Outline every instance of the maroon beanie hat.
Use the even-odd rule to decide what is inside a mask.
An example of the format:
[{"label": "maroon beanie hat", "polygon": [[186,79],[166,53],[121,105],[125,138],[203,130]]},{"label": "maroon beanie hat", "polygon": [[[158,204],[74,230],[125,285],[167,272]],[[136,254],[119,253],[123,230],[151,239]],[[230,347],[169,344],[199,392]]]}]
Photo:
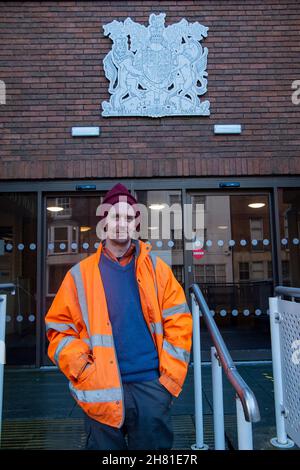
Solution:
[{"label": "maroon beanie hat", "polygon": [[124,197],[120,200],[124,199],[125,201],[124,196],[126,196],[126,202],[131,205],[137,204],[137,200],[133,197],[125,186],[119,183],[109,190],[106,194],[103,200],[103,204],[109,204],[114,205],[114,204],[119,202],[119,197],[122,196]]},{"label": "maroon beanie hat", "polygon": [[[106,194],[103,200],[102,204],[109,204],[113,205],[119,202],[121,197],[121,202],[126,202],[130,205],[132,206],[135,204],[137,204],[137,200],[130,193],[127,188],[123,185],[119,183],[109,190]],[[104,211],[104,215],[100,216],[100,220],[104,219],[107,215],[108,211]],[[136,212],[136,218],[139,214],[139,211]]]}]

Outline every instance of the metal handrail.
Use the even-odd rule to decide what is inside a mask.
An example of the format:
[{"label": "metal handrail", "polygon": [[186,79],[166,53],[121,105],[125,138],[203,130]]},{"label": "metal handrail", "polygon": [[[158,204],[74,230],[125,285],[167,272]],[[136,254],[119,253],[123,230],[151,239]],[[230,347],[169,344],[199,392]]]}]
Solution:
[{"label": "metal handrail", "polygon": [[275,294],[278,295],[283,295],[298,298],[300,298],[300,288],[288,287],[282,286],[279,286],[275,287]]},{"label": "metal handrail", "polygon": [[7,291],[11,293],[14,293],[16,288],[15,284],[11,283],[2,283],[4,284],[0,284],[0,291]]},{"label": "metal handrail", "polygon": [[239,374],[217,326],[214,320],[202,293],[198,285],[193,283],[190,288],[190,292],[194,294],[210,334],[218,355],[219,360],[226,375],[229,381],[232,385],[241,401],[246,421],[251,422],[256,422],[260,421],[260,414],[258,405],[254,394],[250,388]]}]

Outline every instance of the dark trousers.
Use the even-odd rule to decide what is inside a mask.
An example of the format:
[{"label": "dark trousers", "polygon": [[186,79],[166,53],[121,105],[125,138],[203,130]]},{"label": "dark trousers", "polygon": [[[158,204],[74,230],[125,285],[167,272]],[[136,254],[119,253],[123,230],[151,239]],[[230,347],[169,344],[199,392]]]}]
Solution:
[{"label": "dark trousers", "polygon": [[172,396],[162,384],[156,379],[148,382],[123,384],[125,407],[125,418],[123,426],[119,429],[100,423],[85,414],[85,420],[87,436],[86,449],[91,450],[148,450],[171,449],[173,441],[173,433],[171,419],[171,414]]}]

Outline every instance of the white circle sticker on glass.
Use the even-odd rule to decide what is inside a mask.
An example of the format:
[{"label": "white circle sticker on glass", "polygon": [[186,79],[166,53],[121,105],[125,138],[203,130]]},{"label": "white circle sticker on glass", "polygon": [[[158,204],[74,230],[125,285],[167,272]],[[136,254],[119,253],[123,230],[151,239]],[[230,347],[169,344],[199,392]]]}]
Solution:
[{"label": "white circle sticker on glass", "polygon": [[9,243],[6,245],[6,250],[11,251],[13,249],[13,245]]},{"label": "white circle sticker on glass", "polygon": [[172,248],[174,246],[174,242],[171,240],[169,241],[168,242],[168,247]]},{"label": "white circle sticker on glass", "polygon": [[89,247],[89,245],[86,241],[85,244],[84,242],[82,246],[83,248],[83,249],[87,250]]},{"label": "white circle sticker on glass", "polygon": [[200,247],[202,244],[200,240],[196,239],[194,243],[194,244],[196,247]]},{"label": "white circle sticker on glass", "polygon": [[66,248],[66,244],[64,243],[60,243],[59,248],[60,246],[60,250],[64,250]]},{"label": "white circle sticker on glass", "polygon": [[207,240],[206,245],[207,247],[211,247],[212,245],[212,241],[211,240]]},{"label": "white circle sticker on glass", "polygon": [[248,309],[246,309],[243,311],[243,315],[245,316],[249,316],[250,312]]},{"label": "white circle sticker on glass", "polygon": [[213,315],[211,316],[215,316],[215,311],[214,310],[210,310],[210,313]]},{"label": "white circle sticker on glass", "polygon": [[232,316],[238,316],[238,310],[237,309],[233,309],[231,313],[232,313]]},{"label": "white circle sticker on glass", "polygon": [[260,316],[262,312],[261,309],[256,309],[255,311],[255,315],[258,316]]},{"label": "white circle sticker on glass", "polygon": [[23,320],[23,316],[22,315],[18,315],[16,318],[17,322],[22,322]]},{"label": "white circle sticker on glass", "polygon": [[286,238],[283,238],[281,241],[281,242],[283,245],[287,245],[288,241]]},{"label": "white circle sticker on glass", "polygon": [[224,245],[224,241],[222,240],[218,240],[217,244],[218,244],[219,247],[222,247]]},{"label": "white circle sticker on glass", "polygon": [[19,251],[23,251],[24,249],[24,244],[20,243],[19,245],[18,243],[18,249]]},{"label": "white circle sticker on glass", "polygon": [[36,248],[36,244],[35,243],[31,243],[29,247],[30,249],[30,250],[34,251]]},{"label": "white circle sticker on glass", "polygon": [[293,240],[293,244],[295,245],[299,245],[299,239],[298,238],[294,238]]},{"label": "white circle sticker on glass", "polygon": [[35,316],[34,315],[30,315],[28,318],[30,322],[34,322],[35,320]]},{"label": "white circle sticker on glass", "polygon": [[98,242],[97,242],[94,244],[94,248],[97,249],[98,249],[100,243]]},{"label": "white circle sticker on glass", "polygon": [[8,324],[11,320],[11,316],[10,315],[6,315],[6,321]]},{"label": "white circle sticker on glass", "polygon": [[223,308],[220,312],[220,314],[223,318],[224,317],[227,315],[227,311],[224,309]]},{"label": "white circle sticker on glass", "polygon": [[270,240],[268,239],[264,239],[263,241],[263,245],[266,246],[268,246],[270,244]]},{"label": "white circle sticker on glass", "polygon": [[242,246],[246,246],[247,242],[245,239],[243,239],[240,241],[240,245]]},{"label": "white circle sticker on glass", "polygon": [[48,245],[48,249],[51,251],[54,250],[54,244],[53,243],[49,243]]},{"label": "white circle sticker on glass", "polygon": [[252,243],[253,246],[257,246],[258,245],[258,241],[255,239],[253,239],[251,243]]},{"label": "white circle sticker on glass", "polygon": [[71,245],[71,248],[74,250],[78,249],[77,248],[77,243],[73,242]]},{"label": "white circle sticker on glass", "polygon": [[163,244],[161,240],[160,240],[156,242],[156,246],[159,248],[161,248]]},{"label": "white circle sticker on glass", "polygon": [[233,247],[235,244],[236,243],[235,240],[229,240],[228,245],[229,243],[229,246]]}]

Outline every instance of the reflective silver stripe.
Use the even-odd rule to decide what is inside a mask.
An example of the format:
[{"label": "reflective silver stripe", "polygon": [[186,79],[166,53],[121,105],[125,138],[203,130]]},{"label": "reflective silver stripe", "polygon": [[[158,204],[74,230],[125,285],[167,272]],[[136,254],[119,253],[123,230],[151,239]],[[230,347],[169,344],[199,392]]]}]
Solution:
[{"label": "reflective silver stripe", "polygon": [[159,334],[163,334],[163,327],[161,322],[156,322],[158,323],[150,323],[150,325],[152,333]]},{"label": "reflective silver stripe", "polygon": [[86,338],[82,339],[84,342],[88,344],[90,348],[92,348],[96,346],[109,347],[113,347],[113,340],[111,335],[105,335],[95,334],[97,335],[92,335],[92,337],[90,339]]},{"label": "reflective silver stripe", "polygon": [[91,340],[92,347],[98,346],[107,347],[113,347],[113,340],[112,335],[105,335],[95,334],[97,335],[92,335]]},{"label": "reflective silver stripe", "polygon": [[80,269],[80,265],[79,263],[77,264],[71,268],[70,272],[73,277],[76,286],[78,298],[81,310],[82,315],[89,335],[90,337],[90,330],[88,316],[88,311],[86,299],[83,282],[81,273]]},{"label": "reflective silver stripe", "polygon": [[48,331],[50,329],[57,330],[55,331],[63,332],[71,328],[72,329],[76,332],[78,333],[78,331],[73,323],[69,323],[67,324],[63,323],[59,323],[49,322],[50,323],[46,323],[46,331]]},{"label": "reflective silver stripe", "polygon": [[55,363],[59,366],[59,355],[63,348],[71,342],[78,338],[76,338],[72,336],[68,336],[63,338],[62,339],[59,343],[56,349],[55,356],[54,354],[54,359]]},{"label": "reflective silver stripe", "polygon": [[149,255],[153,266],[155,278],[154,282],[155,284],[156,295],[158,298],[158,291],[156,275],[156,269],[157,259],[157,255],[153,254],[150,251]]},{"label": "reflective silver stripe", "polygon": [[90,339],[86,338],[81,339],[87,344],[88,344],[88,345],[90,348],[91,350],[91,343]]},{"label": "reflective silver stripe", "polygon": [[134,243],[136,251],[136,255],[135,253],[136,258],[138,258],[140,254],[140,249],[139,240],[135,239],[130,240]]},{"label": "reflective silver stripe", "polygon": [[189,307],[188,307],[187,303],[183,303],[163,310],[163,318],[165,318],[174,314],[183,313],[190,313]]},{"label": "reflective silver stripe", "polygon": [[154,270],[156,269],[157,259],[157,255],[151,252],[149,254],[152,262],[153,264]]},{"label": "reflective silver stripe", "polygon": [[121,389],[119,388],[106,389],[90,390],[79,390],[75,389],[75,388],[71,382],[69,382],[69,387],[72,394],[78,401],[87,403],[110,402],[118,400],[121,401],[122,397]]},{"label": "reflective silver stripe", "polygon": [[179,347],[177,347],[164,340],[163,347],[164,350],[168,352],[168,354],[169,354],[177,359],[178,359],[184,362],[188,363],[190,358],[190,353],[183,349]]}]

